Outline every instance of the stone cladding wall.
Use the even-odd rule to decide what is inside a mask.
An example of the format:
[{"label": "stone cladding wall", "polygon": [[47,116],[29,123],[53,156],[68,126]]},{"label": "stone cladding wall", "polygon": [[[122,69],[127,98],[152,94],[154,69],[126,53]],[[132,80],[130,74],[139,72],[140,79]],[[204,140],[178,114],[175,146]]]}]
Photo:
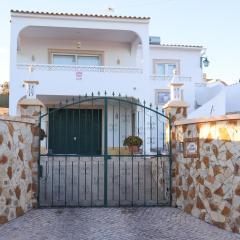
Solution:
[{"label": "stone cladding wall", "polygon": [[27,211],[37,206],[37,162],[39,150],[38,145],[38,128],[35,124],[34,120],[15,117],[0,117],[0,224],[5,223],[23,214]]},{"label": "stone cladding wall", "polygon": [[[174,155],[175,162],[173,170],[173,188],[172,190],[176,205],[181,208],[186,212],[207,222],[227,230],[240,233],[240,115],[232,117],[227,115],[221,119],[206,119],[202,121],[198,120],[194,121],[186,120],[180,121],[175,123],[175,129],[173,133],[174,145],[175,150]],[[185,158],[182,149],[175,147],[188,138],[199,138],[199,157],[193,158]]]}]

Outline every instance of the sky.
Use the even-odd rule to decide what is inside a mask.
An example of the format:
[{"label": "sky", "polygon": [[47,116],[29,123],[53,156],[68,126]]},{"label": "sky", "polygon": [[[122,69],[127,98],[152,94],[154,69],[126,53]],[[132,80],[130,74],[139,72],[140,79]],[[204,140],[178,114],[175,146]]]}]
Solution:
[{"label": "sky", "polygon": [[79,13],[103,13],[105,9],[109,6],[113,7],[116,15],[124,15],[147,16],[151,17],[150,26],[150,35],[155,36],[161,36],[161,43],[174,44],[186,44],[201,45],[207,48],[206,54],[210,62],[209,68],[203,68],[209,78],[215,78],[223,80],[229,83],[233,83],[240,80],[240,0],[0,0],[0,82],[9,81],[9,56],[10,34],[10,9],[19,10],[46,11],[56,12]]}]

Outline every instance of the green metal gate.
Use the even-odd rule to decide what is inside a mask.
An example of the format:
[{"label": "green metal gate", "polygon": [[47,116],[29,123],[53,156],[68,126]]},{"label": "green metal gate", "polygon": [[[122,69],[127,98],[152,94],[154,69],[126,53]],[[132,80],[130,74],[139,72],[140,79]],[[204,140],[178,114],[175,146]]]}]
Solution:
[{"label": "green metal gate", "polygon": [[[79,97],[58,105],[49,107],[47,111],[40,116],[39,127],[46,132],[47,137],[40,142],[41,150],[39,157],[39,182],[38,199],[39,207],[71,207],[94,206],[152,206],[169,205],[171,201],[171,166],[170,129],[165,126],[170,126],[170,119],[157,109],[153,109],[151,105],[147,106],[145,102],[141,103],[138,99],[120,96],[110,96],[104,95]],[[139,149],[135,152],[123,144],[125,139],[130,136],[137,136],[143,141]]]}]

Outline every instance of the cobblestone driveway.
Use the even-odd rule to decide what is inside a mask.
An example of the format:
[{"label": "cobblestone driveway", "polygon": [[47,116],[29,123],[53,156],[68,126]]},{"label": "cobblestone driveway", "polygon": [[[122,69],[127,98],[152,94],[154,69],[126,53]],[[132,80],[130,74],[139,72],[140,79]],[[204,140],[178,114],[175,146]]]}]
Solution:
[{"label": "cobblestone driveway", "polygon": [[76,240],[91,240],[95,239],[100,240],[104,239],[111,240],[156,240],[171,240],[175,239],[180,240],[230,240],[240,239],[240,235],[235,234],[219,229],[182,212],[179,209],[169,208],[91,208],[80,208],[76,209],[48,209],[31,211],[23,216],[0,227],[0,240]]}]

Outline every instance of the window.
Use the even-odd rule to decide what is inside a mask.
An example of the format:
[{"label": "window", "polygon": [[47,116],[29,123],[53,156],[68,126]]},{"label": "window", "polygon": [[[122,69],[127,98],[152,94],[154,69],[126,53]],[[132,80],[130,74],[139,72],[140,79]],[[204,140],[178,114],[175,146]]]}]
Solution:
[{"label": "window", "polygon": [[170,99],[170,90],[168,89],[157,89],[159,90],[155,90],[155,99],[156,105],[163,105],[169,101]]},{"label": "window", "polygon": [[75,56],[73,55],[67,55],[53,54],[53,64],[66,65],[75,65],[76,63]]},{"label": "window", "polygon": [[179,74],[179,61],[177,60],[154,60],[153,64],[154,66],[154,75],[163,76],[173,76],[173,71],[176,69]]},{"label": "window", "polygon": [[100,66],[101,64],[100,57],[98,56],[84,56],[78,55],[77,58],[77,65],[87,65]]},{"label": "window", "polygon": [[49,50],[49,62],[58,65],[76,65],[95,66],[101,66],[102,64],[102,53],[98,52],[89,53],[85,51],[77,53],[74,53],[73,50],[67,50],[65,51],[61,50],[55,51],[57,50]]}]

